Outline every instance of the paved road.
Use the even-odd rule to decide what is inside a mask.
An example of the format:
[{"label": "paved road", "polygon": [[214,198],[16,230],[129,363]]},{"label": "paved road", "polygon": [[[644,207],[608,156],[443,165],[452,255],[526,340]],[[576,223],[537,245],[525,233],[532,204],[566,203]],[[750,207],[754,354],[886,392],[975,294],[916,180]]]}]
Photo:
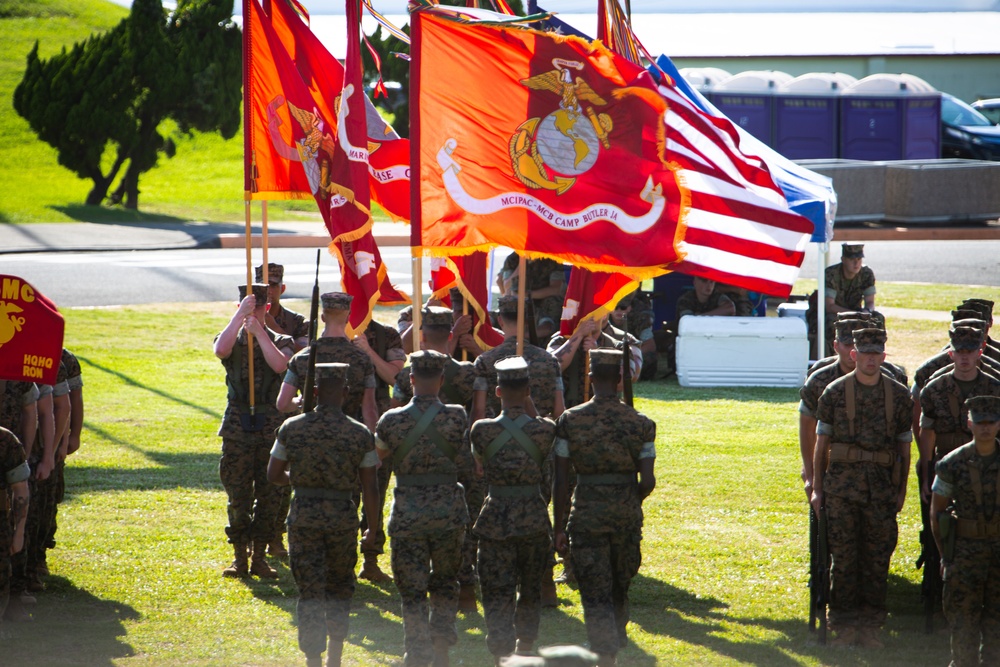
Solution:
[{"label": "paved road", "polygon": [[[99,306],[170,302],[235,300],[235,286],[245,279],[245,251],[235,249],[197,249],[188,250],[0,255],[0,271],[25,278],[61,306]],[[866,262],[873,266],[879,280],[1000,286],[1000,245],[999,241],[873,242],[866,244]],[[315,249],[282,248],[270,250],[269,260],[285,264],[286,298],[309,298],[314,273]],[[391,279],[403,292],[410,293],[412,288],[410,255],[408,247],[387,247],[382,250]],[[339,268],[335,259],[323,250],[321,262],[321,286],[324,291],[339,289]],[[815,251],[810,250],[802,270],[802,277],[816,277]],[[832,261],[839,259],[839,244],[834,244]],[[260,250],[254,250],[254,263],[260,263]],[[425,286],[430,261],[424,260]],[[501,261],[507,251],[498,251]]]}]

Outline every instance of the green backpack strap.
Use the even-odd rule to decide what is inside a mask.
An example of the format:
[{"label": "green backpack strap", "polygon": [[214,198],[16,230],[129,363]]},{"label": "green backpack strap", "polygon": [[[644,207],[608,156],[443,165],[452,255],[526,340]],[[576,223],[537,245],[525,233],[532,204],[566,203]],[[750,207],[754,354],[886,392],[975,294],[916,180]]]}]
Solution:
[{"label": "green backpack strap", "polygon": [[427,411],[421,412],[412,401],[405,409],[417,422],[393,457],[394,463],[401,462],[422,436],[426,435],[447,458],[454,460],[457,455],[457,450],[441,436],[433,424],[434,418],[444,406],[441,402],[431,404]]},{"label": "green backpack strap", "polygon": [[528,415],[523,414],[513,421],[505,415],[501,415],[497,422],[505,429],[487,446],[484,454],[487,461],[491,458],[512,439],[516,440],[523,450],[530,455],[537,465],[542,466],[543,458],[539,449],[523,430],[523,426],[533,420]]}]

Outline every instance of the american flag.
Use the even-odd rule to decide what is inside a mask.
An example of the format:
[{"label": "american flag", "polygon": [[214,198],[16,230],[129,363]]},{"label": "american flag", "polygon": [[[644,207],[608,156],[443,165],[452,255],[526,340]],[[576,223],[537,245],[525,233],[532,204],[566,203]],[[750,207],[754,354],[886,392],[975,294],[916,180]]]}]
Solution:
[{"label": "american flag", "polygon": [[789,209],[787,201],[762,159],[744,154],[739,148],[739,136],[729,119],[708,116],[692,104],[665,76],[658,89],[670,105],[665,117],[667,159],[680,166],[679,179],[690,194],[690,209],[680,222],[686,229],[676,247],[684,258],[671,269],[768,294],[787,296],[797,276],[813,229],[812,222]]}]

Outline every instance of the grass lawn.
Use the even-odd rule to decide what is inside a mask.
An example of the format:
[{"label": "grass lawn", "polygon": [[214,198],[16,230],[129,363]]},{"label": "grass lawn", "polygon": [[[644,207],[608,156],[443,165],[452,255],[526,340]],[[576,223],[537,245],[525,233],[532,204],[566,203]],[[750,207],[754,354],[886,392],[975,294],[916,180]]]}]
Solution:
[{"label": "grass lawn", "polygon": [[[0,0],[0,111],[0,183],[4,183],[4,196],[0,202],[0,223],[97,221],[112,222],[167,220],[243,221],[243,130],[227,142],[217,134],[179,134],[173,122],[165,122],[160,132],[173,138],[178,148],[174,159],[161,155],[159,165],[140,177],[139,213],[119,207],[88,207],[83,204],[92,184],[57,164],[57,151],[38,139],[25,120],[13,110],[13,94],[24,73],[26,57],[37,39],[40,44],[40,56],[49,57],[96,32],[107,31],[127,15],[128,9],[104,0]],[[314,201],[272,201],[271,208],[275,220],[315,219]]]},{"label": "grass lawn", "polygon": [[[219,571],[232,559],[224,534],[226,500],[217,473],[220,440],[215,436],[224,406],[223,369],[211,353],[211,341],[231,313],[230,304],[179,304],[121,308],[67,310],[67,345],[80,357],[85,381],[86,417],[82,448],[67,468],[67,499],[59,514],[58,548],[50,552],[48,590],[40,595],[34,624],[4,625],[3,665],[301,665],[295,634],[296,586],[286,565],[272,561],[282,574],[277,582],[246,582],[222,578]],[[948,662],[946,635],[924,636],[917,560],[919,513],[912,479],[890,577],[886,651],[837,651],[818,646],[807,630],[807,513],[798,473],[796,389],[684,389],[671,381],[637,384],[637,407],[658,422],[657,491],[647,500],[643,566],[632,588],[631,644],[620,656],[621,666],[684,665],[940,665]],[[399,599],[393,588],[358,583],[345,659],[347,665],[399,665],[403,651]],[[586,641],[578,592],[560,585],[561,608],[543,613],[540,644]],[[906,357],[929,354],[944,338],[940,322],[890,321],[890,349]],[[460,640],[452,652],[453,665],[488,666],[481,614],[459,617]],[[394,322],[395,310],[380,309],[378,319]]]}]

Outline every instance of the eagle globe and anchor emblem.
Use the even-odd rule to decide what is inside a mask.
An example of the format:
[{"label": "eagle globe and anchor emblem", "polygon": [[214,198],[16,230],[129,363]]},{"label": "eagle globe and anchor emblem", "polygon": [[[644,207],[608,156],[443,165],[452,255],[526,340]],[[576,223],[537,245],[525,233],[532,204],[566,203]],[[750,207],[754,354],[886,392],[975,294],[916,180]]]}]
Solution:
[{"label": "eagle globe and anchor emblem", "polygon": [[613,122],[609,114],[596,112],[593,106],[603,106],[608,103],[579,76],[574,79],[571,69],[582,70],[584,63],[557,58],[553,62],[554,70],[520,81],[526,88],[553,92],[561,97],[558,109],[542,118],[533,118],[522,123],[511,137],[509,147],[512,166],[516,175],[526,186],[536,189],[547,189],[562,194],[572,187],[577,177],[588,171],[596,162],[601,147],[610,148],[609,134],[613,128]]}]

